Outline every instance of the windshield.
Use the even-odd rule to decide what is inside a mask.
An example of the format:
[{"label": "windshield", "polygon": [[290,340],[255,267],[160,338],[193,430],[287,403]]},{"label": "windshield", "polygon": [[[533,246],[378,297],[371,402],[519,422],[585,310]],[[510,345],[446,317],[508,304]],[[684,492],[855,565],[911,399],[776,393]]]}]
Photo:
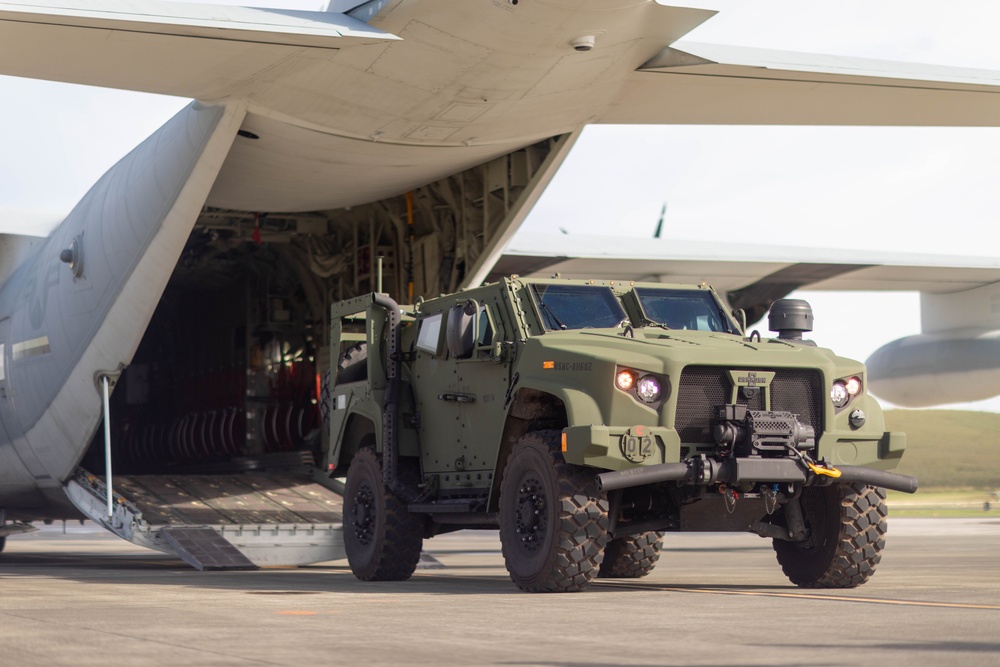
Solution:
[{"label": "windshield", "polygon": [[557,285],[531,284],[531,288],[537,303],[545,329],[554,330],[593,328],[608,328],[618,326],[627,316],[611,289],[603,286],[577,285]]},{"label": "windshield", "polygon": [[717,332],[732,332],[732,327],[718,303],[709,292],[698,290],[676,290],[641,288],[636,288],[635,293],[647,318],[656,323],[665,325],[672,329],[708,331]]}]

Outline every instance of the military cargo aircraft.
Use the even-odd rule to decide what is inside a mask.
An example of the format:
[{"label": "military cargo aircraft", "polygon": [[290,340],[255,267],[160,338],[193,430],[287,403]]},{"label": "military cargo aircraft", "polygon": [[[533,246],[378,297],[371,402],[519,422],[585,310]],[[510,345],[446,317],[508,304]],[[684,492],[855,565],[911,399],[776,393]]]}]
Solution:
[{"label": "military cargo aircraft", "polygon": [[133,542],[176,554],[203,568],[313,562],[340,556],[339,498],[311,456],[319,448],[321,375],[331,364],[327,343],[329,303],[360,293],[384,290],[402,301],[482,283],[585,125],[593,123],[825,124],[990,126],[1000,117],[1000,76],[986,72],[679,42],[714,12],[628,0],[336,0],[326,13],[155,2],[63,2],[0,2],[0,74],[176,95],[194,100],[108,171],[46,239],[5,236],[0,247],[0,541],[32,520],[87,516]]}]

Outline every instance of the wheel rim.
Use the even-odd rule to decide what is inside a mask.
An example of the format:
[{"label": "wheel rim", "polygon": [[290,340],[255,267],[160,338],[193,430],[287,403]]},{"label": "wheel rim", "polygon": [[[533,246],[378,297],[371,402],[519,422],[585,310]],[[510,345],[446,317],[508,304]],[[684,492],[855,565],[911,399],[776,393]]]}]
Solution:
[{"label": "wheel rim", "polygon": [[540,481],[533,476],[525,476],[520,482],[517,499],[515,532],[517,536],[516,544],[527,553],[535,553],[543,546],[548,525],[546,509],[547,505],[544,489]]}]

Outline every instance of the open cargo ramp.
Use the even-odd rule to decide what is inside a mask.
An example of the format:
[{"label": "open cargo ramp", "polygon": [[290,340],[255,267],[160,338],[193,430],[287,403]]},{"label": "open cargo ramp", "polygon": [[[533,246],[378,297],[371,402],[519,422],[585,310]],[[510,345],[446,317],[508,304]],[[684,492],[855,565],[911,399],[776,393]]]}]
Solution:
[{"label": "open cargo ramp", "polygon": [[[114,477],[113,514],[108,518],[106,487],[102,479],[81,469],[67,484],[67,492],[77,506],[87,517],[132,543],[176,555],[198,569],[246,569],[251,566],[301,565],[345,558],[342,534],[342,498],[336,492],[306,476],[287,473],[254,473],[219,475],[135,475]],[[225,547],[227,543],[236,549],[237,554]],[[210,529],[214,536],[204,532],[200,528]]]}]

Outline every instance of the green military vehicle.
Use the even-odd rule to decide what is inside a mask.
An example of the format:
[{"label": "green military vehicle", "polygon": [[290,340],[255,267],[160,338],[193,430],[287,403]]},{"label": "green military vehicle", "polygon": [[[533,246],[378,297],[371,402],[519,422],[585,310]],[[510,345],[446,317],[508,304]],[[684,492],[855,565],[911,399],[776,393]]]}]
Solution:
[{"label": "green military vehicle", "polygon": [[424,538],[463,528],[498,529],[507,568],[516,586],[531,592],[582,591],[596,577],[640,577],[652,571],[667,531],[748,531],[772,540],[781,569],[797,586],[854,587],[868,580],[880,559],[886,528],[885,488],[914,492],[917,480],[891,472],[906,448],[904,434],[885,432],[881,408],[865,390],[865,367],[802,339],[812,328],[812,313],[806,301],[775,301],[768,318],[777,339],[747,332],[743,313],[730,311],[709,286],[514,278],[418,303],[404,311],[388,297],[376,293],[332,306],[332,349],[344,351],[331,374],[327,400],[330,443],[326,463],[331,476],[345,475],[344,542],[352,571],[363,580],[403,580],[415,571]]}]

